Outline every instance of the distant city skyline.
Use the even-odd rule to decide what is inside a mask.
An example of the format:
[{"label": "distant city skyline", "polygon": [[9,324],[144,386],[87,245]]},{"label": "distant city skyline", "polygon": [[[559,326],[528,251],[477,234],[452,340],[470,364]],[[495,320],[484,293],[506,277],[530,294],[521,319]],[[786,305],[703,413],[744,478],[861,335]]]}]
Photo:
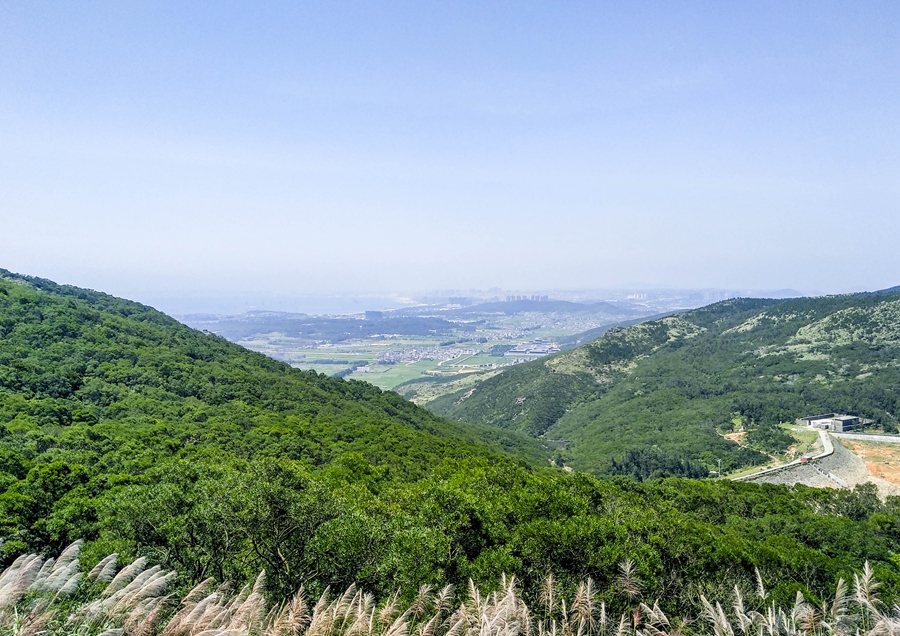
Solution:
[{"label": "distant city skyline", "polygon": [[829,293],[880,289],[900,284],[900,56],[900,4],[893,2],[839,3],[450,3],[8,3],[0,5],[0,267],[172,308],[208,300],[499,287],[526,290],[661,287],[778,290]]},{"label": "distant city skyline", "polygon": [[243,295],[188,294],[183,296],[157,296],[137,300],[178,317],[197,314],[235,315],[250,312],[270,311],[330,315],[363,314],[368,311],[389,311],[423,304],[452,304],[463,297],[472,304],[495,301],[506,302],[538,297],[543,301],[563,300],[584,303],[607,301],[639,303],[679,297],[685,300],[679,306],[694,307],[738,296],[771,297],[778,298],[805,295],[820,295],[816,292],[803,293],[796,290],[752,290],[649,288],[634,287],[619,289],[548,290],[458,289],[432,290],[425,292],[383,291],[379,293],[308,294],[304,295],[250,293]]}]

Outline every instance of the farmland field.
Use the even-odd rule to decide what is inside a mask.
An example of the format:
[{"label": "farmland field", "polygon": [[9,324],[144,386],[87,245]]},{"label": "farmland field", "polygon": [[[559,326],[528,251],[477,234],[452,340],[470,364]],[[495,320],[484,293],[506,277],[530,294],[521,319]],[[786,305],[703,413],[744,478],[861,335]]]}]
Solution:
[{"label": "farmland field", "polygon": [[426,307],[418,312],[385,312],[367,319],[361,315],[343,316],[314,316],[276,312],[262,312],[231,316],[184,317],[187,324],[222,336],[247,348],[286,362],[297,368],[366,381],[388,391],[409,381],[438,377],[447,379],[488,373],[534,359],[538,355],[503,355],[509,349],[536,340],[542,341],[550,352],[558,350],[557,342],[581,333],[594,331],[647,315],[651,310],[638,306],[621,307],[613,313],[591,312],[572,302],[573,312],[541,311],[541,303],[532,303],[527,311],[498,311],[496,302],[481,314],[476,306],[462,309],[445,306]]}]

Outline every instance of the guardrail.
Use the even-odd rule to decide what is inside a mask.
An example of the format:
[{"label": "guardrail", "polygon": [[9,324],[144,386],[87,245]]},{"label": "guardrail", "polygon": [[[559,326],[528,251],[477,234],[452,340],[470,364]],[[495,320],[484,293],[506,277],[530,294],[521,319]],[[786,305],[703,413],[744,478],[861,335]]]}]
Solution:
[{"label": "guardrail", "polygon": [[744,476],[733,478],[732,481],[747,481],[758,478],[762,476],[785,470],[802,464],[799,459],[787,464],[766,469]]},{"label": "guardrail", "polygon": [[827,472],[821,469],[818,465],[813,463],[814,464],[810,464],[815,470],[828,479],[836,483],[840,486],[844,488],[849,488],[849,485],[842,479],[830,472]]},{"label": "guardrail", "polygon": [[832,432],[831,434],[839,438],[860,441],[869,441],[895,443],[900,443],[900,435],[871,434],[861,433],[836,433]]},{"label": "guardrail", "polygon": [[[805,463],[798,459],[783,465],[765,469],[750,475],[734,478],[733,481],[749,481],[760,477],[766,475],[803,465],[806,465],[834,454],[834,447],[828,433],[823,430],[819,430],[819,434],[823,447],[823,452],[811,458]],[[839,478],[826,473],[816,466],[813,467],[827,477],[846,487],[846,484]],[[900,441],[900,436],[897,440]]]}]

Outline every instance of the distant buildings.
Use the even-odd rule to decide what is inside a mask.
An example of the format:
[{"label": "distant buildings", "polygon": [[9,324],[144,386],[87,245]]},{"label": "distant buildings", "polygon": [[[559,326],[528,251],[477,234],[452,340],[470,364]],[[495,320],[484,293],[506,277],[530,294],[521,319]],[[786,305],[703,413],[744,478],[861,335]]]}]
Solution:
[{"label": "distant buildings", "polygon": [[463,349],[452,347],[429,347],[415,347],[403,349],[390,349],[376,354],[376,363],[384,365],[395,364],[403,362],[440,361],[452,360],[464,356],[472,356],[481,352],[476,349]]},{"label": "distant buildings", "polygon": [[829,430],[836,432],[846,432],[859,428],[861,422],[858,416],[833,413],[827,413],[798,419],[797,424],[806,425],[810,427]]},{"label": "distant buildings", "polygon": [[545,295],[506,295],[506,302],[527,301],[545,302],[549,301],[549,296]]},{"label": "distant buildings", "polygon": [[530,355],[539,356],[547,355],[561,351],[559,347],[555,344],[539,338],[528,342],[520,344],[505,353],[506,356]]}]

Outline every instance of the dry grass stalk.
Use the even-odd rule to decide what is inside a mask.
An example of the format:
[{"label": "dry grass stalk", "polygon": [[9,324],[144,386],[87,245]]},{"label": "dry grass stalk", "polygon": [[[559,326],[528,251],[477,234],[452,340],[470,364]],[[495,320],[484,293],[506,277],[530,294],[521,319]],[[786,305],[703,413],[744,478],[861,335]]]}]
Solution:
[{"label": "dry grass stalk", "polygon": [[[266,636],[681,636],[690,622],[683,619],[675,627],[658,604],[637,603],[616,622],[610,620],[593,579],[582,581],[570,602],[560,596],[554,578],[548,575],[540,591],[541,620],[536,621],[519,594],[514,577],[502,577],[499,589],[486,594],[470,581],[467,597],[453,609],[453,588],[448,586],[436,592],[424,584],[404,610],[397,591],[378,606],[373,596],[352,586],[336,597],[327,589],[310,610],[303,588],[283,605],[268,607],[263,594],[265,573],[234,595],[224,585],[214,588],[212,579],[201,582],[183,598],[180,609],[172,609],[167,589],[175,575],[138,559],[115,574],[117,555],[109,555],[82,577],[77,556],[82,544],[76,542],[54,560],[34,555],[21,556],[0,574],[0,636]],[[869,563],[854,578],[852,593],[843,579],[838,582],[833,600],[818,607],[799,594],[790,608],[779,608],[771,603],[757,572],[759,611],[749,609],[740,589],[736,587],[728,611],[720,602],[701,597],[704,621],[690,627],[691,634],[719,636],[900,636],[900,607],[886,612],[877,594],[879,587]],[[641,592],[633,562],[628,560],[621,565],[616,587],[632,604]],[[94,594],[91,600],[73,606],[73,594]],[[98,595],[96,584],[109,583]],[[161,616],[172,615],[163,625]]]}]

